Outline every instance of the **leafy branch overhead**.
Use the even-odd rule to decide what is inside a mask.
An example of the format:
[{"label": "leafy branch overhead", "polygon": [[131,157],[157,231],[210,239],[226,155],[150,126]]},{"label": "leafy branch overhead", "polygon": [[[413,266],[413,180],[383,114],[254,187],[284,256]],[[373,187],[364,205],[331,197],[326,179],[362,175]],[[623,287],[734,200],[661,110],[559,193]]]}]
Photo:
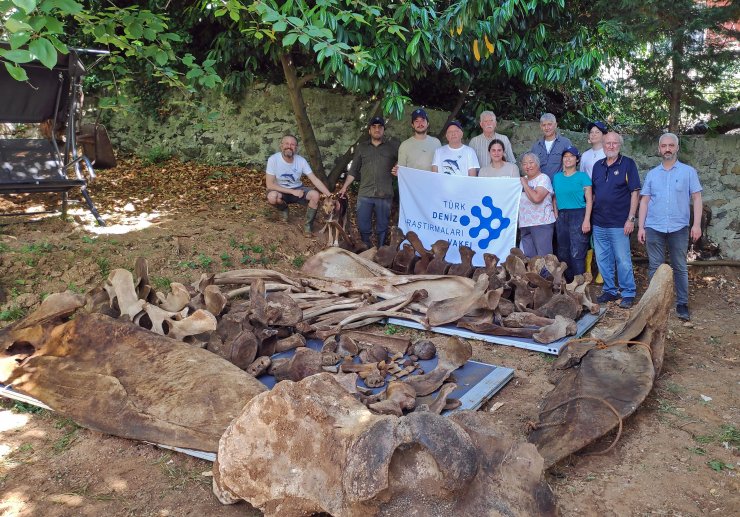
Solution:
[{"label": "leafy branch overhead", "polygon": [[196,62],[192,55],[179,59],[172,45],[181,41],[181,35],[169,31],[167,17],[137,6],[119,7],[112,4],[108,7],[93,9],[73,0],[0,0],[0,9],[3,14],[3,25],[0,35],[7,43],[7,47],[0,47],[0,59],[11,76],[18,80],[27,80],[26,72],[20,65],[37,60],[50,69],[56,65],[59,54],[67,54],[74,40],[90,41],[95,45],[111,51],[111,57],[101,66],[112,75],[111,82],[124,83],[132,80],[129,64],[130,60],[140,61],[145,65],[149,74],[167,85],[192,92],[198,86],[214,87],[220,80],[213,67],[214,61]]}]

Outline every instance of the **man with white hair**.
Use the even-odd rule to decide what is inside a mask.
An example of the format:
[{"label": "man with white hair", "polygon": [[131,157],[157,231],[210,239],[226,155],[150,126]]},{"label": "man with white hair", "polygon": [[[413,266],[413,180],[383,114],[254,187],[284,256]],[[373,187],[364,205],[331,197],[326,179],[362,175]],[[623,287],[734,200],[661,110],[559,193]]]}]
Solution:
[{"label": "man with white hair", "polygon": [[640,184],[640,179],[636,163],[630,158],[622,155],[620,151],[623,141],[621,135],[615,132],[609,132],[604,138],[605,158],[598,161],[594,166],[592,176],[593,203],[592,216],[592,225],[594,248],[598,267],[604,281],[602,294],[597,299],[599,304],[619,299],[621,290],[620,308],[631,308],[636,294],[636,288],[630,250],[630,235],[634,230]]},{"label": "man with white hair", "polygon": [[[677,160],[680,139],[673,133],[666,133],[660,137],[658,148],[663,163],[648,172],[641,192],[638,239],[641,243],[646,244],[649,262],[649,279],[665,260],[665,252],[667,247],[673,272],[676,295],[676,311],[678,318],[688,321],[690,317],[688,306],[688,282],[687,253],[689,241],[697,241],[702,235],[700,224],[703,206],[701,193],[702,189],[696,169]],[[693,224],[689,230],[690,206],[693,201]]]},{"label": "man with white hair", "polygon": [[532,145],[531,152],[538,156],[541,166],[541,172],[545,173],[552,181],[555,174],[561,170],[561,161],[563,152],[572,145],[571,141],[558,133],[556,117],[550,113],[544,113],[540,119],[540,128],[544,136]]},{"label": "man with white hair", "polygon": [[491,163],[491,158],[489,152],[489,143],[495,139],[499,140],[504,144],[505,161],[512,164],[516,165],[516,160],[509,139],[504,135],[495,132],[497,125],[497,119],[495,114],[491,111],[483,111],[480,115],[480,126],[483,132],[470,140],[469,145],[476,153],[481,169]]}]

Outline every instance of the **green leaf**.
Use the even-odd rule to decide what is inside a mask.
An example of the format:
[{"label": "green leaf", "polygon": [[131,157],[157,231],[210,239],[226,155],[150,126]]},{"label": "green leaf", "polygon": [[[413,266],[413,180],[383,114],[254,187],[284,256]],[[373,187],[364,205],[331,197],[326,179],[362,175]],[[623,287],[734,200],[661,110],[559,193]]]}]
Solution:
[{"label": "green leaf", "polygon": [[82,11],[83,5],[73,0],[46,0],[49,4],[66,14],[76,14]]},{"label": "green leaf", "polygon": [[9,42],[11,47],[11,49],[15,49],[19,48],[24,45],[30,40],[32,33],[27,31],[21,31],[23,32],[18,32],[14,34],[9,38]]},{"label": "green leaf", "polygon": [[13,3],[27,14],[34,10],[36,7],[36,0],[12,0]]},{"label": "green leaf", "polygon": [[26,72],[24,69],[16,65],[6,62],[4,63],[6,69],[13,79],[20,81],[24,81],[28,79]]},{"label": "green leaf", "polygon": [[56,65],[58,56],[57,52],[52,43],[47,38],[39,38],[29,43],[29,50],[41,61],[44,66],[51,69]]},{"label": "green leaf", "polygon": [[156,52],[155,56],[155,60],[160,66],[164,66],[169,60],[169,57],[166,51],[160,49]]},{"label": "green leaf", "polygon": [[27,23],[23,21],[13,18],[9,18],[5,23],[7,30],[12,33],[15,33],[23,31],[33,31],[32,27]]},{"label": "green leaf", "polygon": [[285,21],[281,20],[273,24],[273,31],[276,32],[282,32],[286,31],[287,27],[287,25]]},{"label": "green leaf", "polygon": [[296,33],[288,33],[283,39],[282,43],[284,47],[289,47],[293,45],[297,40],[298,38],[298,34]]},{"label": "green leaf", "polygon": [[21,64],[26,63],[33,61],[34,58],[31,53],[27,50],[12,50],[4,52],[0,50],[0,55],[5,59],[12,62]]},{"label": "green leaf", "polygon": [[202,69],[198,68],[194,68],[187,72],[186,77],[187,79],[191,79],[199,77],[204,75],[204,71]]},{"label": "green leaf", "polygon": [[56,18],[51,16],[45,16],[45,26],[49,33],[58,34],[62,34],[64,31],[64,26],[62,22]]}]

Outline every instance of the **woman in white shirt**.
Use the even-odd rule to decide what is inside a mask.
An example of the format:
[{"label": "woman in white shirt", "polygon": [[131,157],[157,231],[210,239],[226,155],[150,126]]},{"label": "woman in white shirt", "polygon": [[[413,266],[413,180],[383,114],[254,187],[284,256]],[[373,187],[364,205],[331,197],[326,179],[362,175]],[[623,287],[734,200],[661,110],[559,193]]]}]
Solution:
[{"label": "woman in white shirt", "polygon": [[527,257],[542,256],[553,253],[552,245],[554,226],[556,218],[554,213],[552,200],[553,188],[549,177],[541,172],[539,159],[536,154],[529,152],[522,156],[521,163],[525,176],[521,178],[523,190],[521,196],[519,212],[519,225],[521,238],[519,247]]}]

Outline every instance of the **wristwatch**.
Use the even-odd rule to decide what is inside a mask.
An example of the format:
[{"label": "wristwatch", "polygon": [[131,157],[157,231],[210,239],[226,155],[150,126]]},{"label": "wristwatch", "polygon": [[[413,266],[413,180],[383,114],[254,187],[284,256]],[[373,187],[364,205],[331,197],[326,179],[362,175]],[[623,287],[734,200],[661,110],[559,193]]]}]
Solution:
[{"label": "wristwatch", "polygon": [[628,218],[628,222],[632,222],[634,223],[636,219],[636,217],[635,216],[631,216]]}]

